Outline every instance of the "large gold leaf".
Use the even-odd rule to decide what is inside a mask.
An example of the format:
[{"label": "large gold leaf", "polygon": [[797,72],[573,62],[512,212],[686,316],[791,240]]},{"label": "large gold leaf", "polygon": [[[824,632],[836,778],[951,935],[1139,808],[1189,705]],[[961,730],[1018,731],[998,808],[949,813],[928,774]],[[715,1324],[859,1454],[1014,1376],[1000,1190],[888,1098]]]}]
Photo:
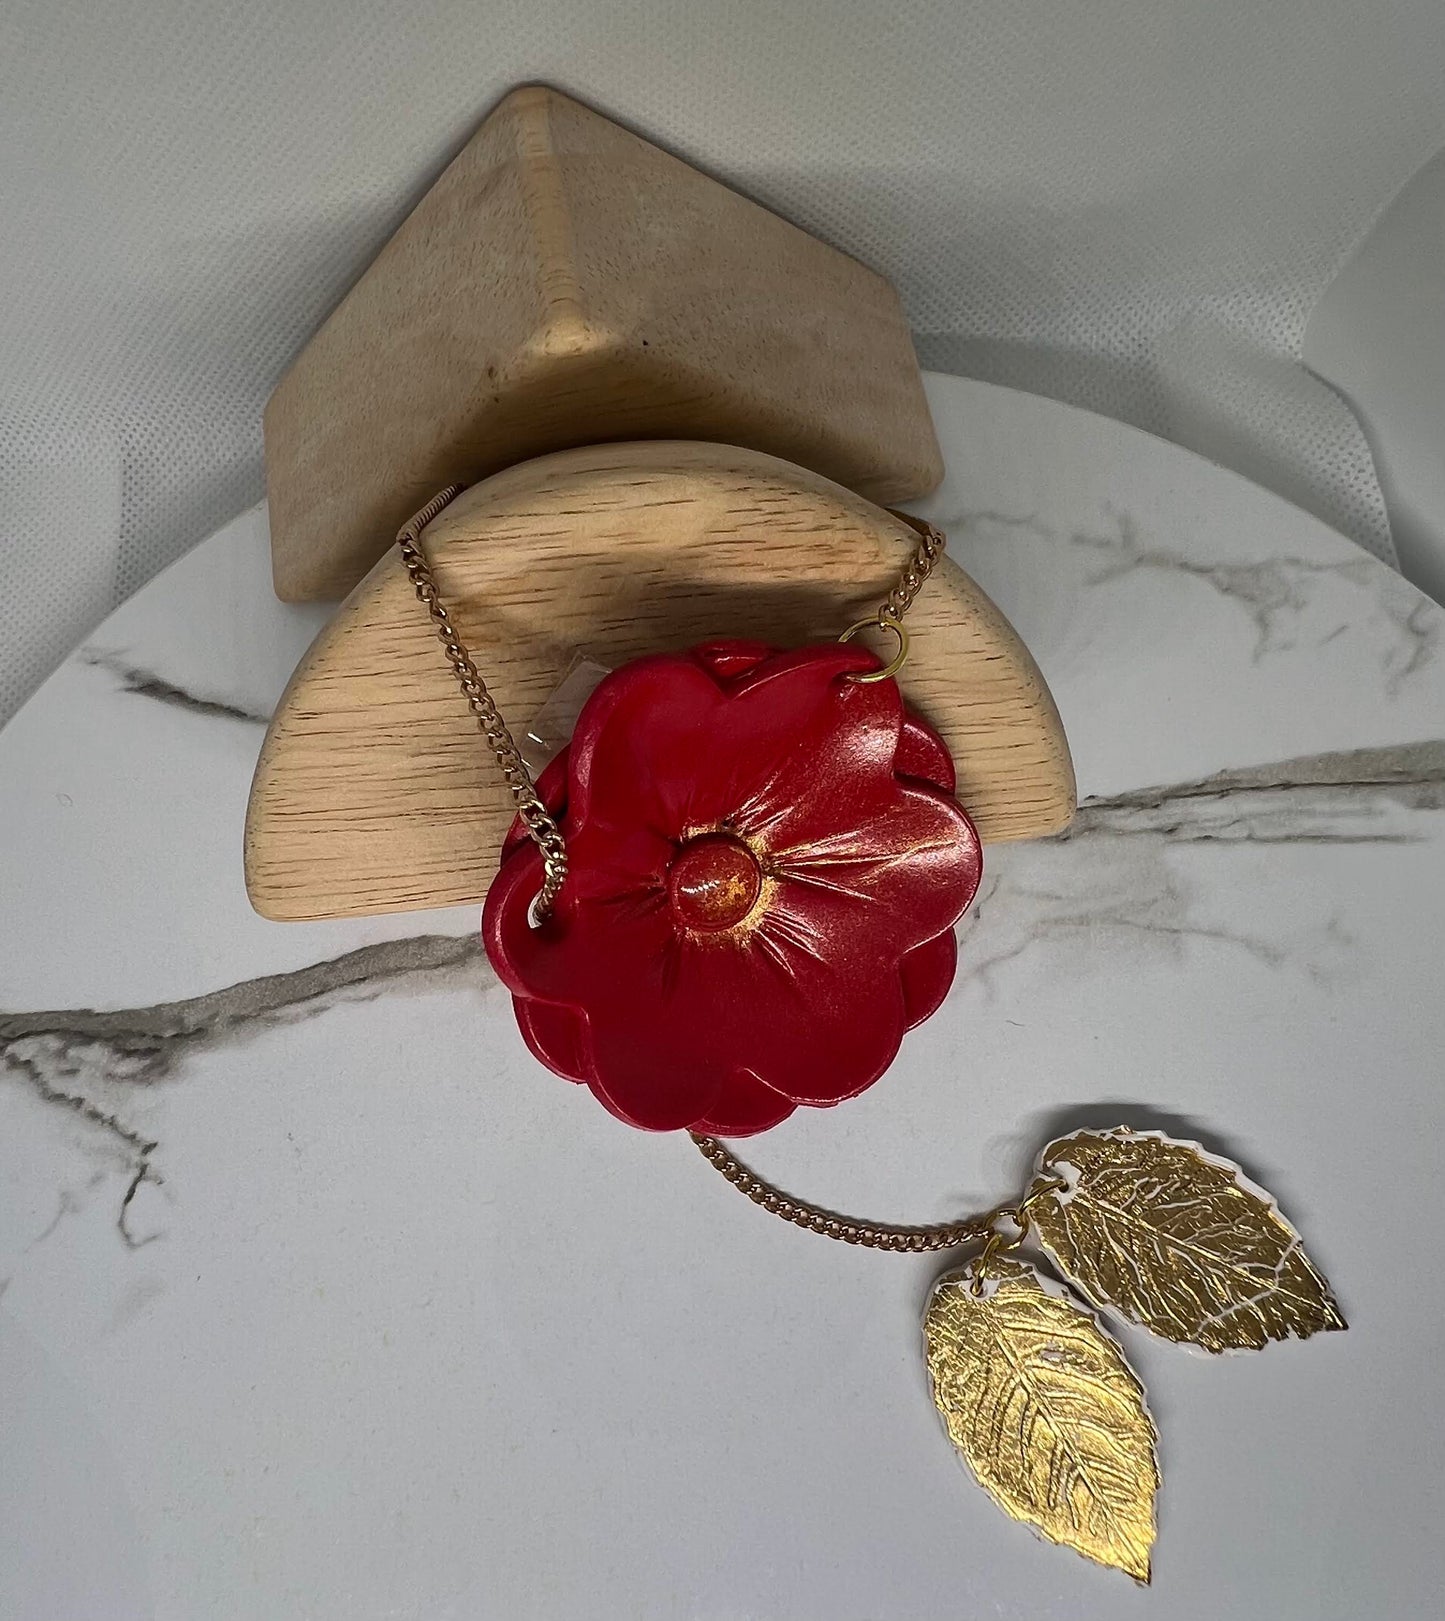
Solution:
[{"label": "large gold leaf", "polygon": [[1009,1257],[991,1261],[981,1295],[974,1294],[972,1268],[942,1278],[935,1288],[924,1321],[933,1396],[953,1441],[983,1485],[1010,1515],[1038,1529],[1045,1536],[1147,1583],[1154,1532],[1154,1497],[1159,1483],[1155,1430],[1145,1407],[1143,1390],[1119,1349],[1090,1312],[1059,1294],[1048,1292],[1033,1269]]},{"label": "large gold leaf", "polygon": [[1064,1272],[1097,1304],[1106,1304],[1165,1339],[1196,1344],[1211,1352],[1262,1347],[1270,1341],[1346,1327],[1328,1285],[1307,1257],[1300,1239],[1265,1192],[1249,1183],[1236,1165],[1206,1153],[1199,1145],[1122,1127],[1112,1131],[1080,1131],[1045,1148],[1028,1210],[1039,1238]]}]

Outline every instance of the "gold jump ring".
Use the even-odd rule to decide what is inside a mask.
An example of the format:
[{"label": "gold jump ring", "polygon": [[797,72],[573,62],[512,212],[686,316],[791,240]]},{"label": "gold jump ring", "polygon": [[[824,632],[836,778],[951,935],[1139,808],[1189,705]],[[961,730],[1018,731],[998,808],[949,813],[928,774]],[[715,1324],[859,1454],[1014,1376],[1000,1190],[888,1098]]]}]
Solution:
[{"label": "gold jump ring", "polygon": [[847,628],[838,638],[840,643],[847,643],[862,630],[873,628],[893,632],[898,641],[898,649],[892,660],[878,670],[866,672],[851,672],[847,678],[862,683],[878,682],[895,676],[907,659],[909,650],[909,638],[904,626],[895,618],[881,613],[858,621]]}]

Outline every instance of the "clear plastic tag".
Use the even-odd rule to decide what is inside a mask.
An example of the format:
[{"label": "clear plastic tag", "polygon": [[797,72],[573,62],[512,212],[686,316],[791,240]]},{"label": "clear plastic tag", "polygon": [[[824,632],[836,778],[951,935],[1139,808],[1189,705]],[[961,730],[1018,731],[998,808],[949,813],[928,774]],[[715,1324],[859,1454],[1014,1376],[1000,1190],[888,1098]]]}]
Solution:
[{"label": "clear plastic tag", "polygon": [[611,671],[584,654],[577,653],[561,680],[533,717],[519,742],[519,749],[528,768],[535,778],[570,740],[581,710],[599,683]]}]

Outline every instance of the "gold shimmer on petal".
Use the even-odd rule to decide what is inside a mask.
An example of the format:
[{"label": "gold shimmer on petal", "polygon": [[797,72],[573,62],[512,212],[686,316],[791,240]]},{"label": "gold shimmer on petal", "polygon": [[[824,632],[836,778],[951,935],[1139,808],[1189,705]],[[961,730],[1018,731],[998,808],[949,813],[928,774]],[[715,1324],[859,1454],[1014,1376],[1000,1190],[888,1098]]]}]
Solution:
[{"label": "gold shimmer on petal", "polygon": [[719,831],[688,840],[677,853],[668,870],[668,894],[679,923],[688,930],[710,933],[730,929],[744,921],[755,907],[763,888],[763,875],[756,857],[742,841]]}]

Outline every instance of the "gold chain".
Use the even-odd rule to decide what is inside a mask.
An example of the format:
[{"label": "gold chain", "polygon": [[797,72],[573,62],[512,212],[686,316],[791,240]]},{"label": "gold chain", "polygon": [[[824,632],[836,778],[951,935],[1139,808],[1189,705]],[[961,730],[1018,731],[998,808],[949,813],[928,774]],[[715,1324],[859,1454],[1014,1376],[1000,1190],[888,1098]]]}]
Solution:
[{"label": "gold chain", "polygon": [[[567,856],[562,832],[543,803],[520,751],[449,615],[420,544],[422,531],[461,491],[452,484],[437,493],[398,533],[396,543],[415,594],[430,616],[462,692],[500,767],[526,831],[542,853],[545,881],[532,909],[538,919],[547,917],[567,875]],[[917,1253],[946,1249],[987,1238],[998,1239],[993,1226],[1001,1214],[1012,1217],[1022,1228],[1027,1225],[1027,1210],[1006,1210],[951,1223],[899,1226],[870,1223],[845,1217],[799,1200],[754,1174],[714,1137],[690,1133],[695,1146],[722,1176],[762,1209],[800,1227],[846,1243],[890,1252]],[[936,526],[903,513],[894,513],[918,533],[918,543],[877,614],[845,630],[842,641],[868,626],[895,632],[900,650],[888,666],[858,678],[875,681],[893,676],[908,654],[908,641],[901,623],[945,549],[946,537]]]},{"label": "gold chain", "polygon": [[399,532],[396,543],[409,578],[420,602],[426,607],[465,698],[498,763],[527,832],[541,852],[545,879],[532,909],[538,920],[547,917],[567,875],[567,856],[562,833],[537,792],[532,776],[507,726],[441,600],[436,581],[419,544],[421,532],[458,494],[461,486],[451,485],[437,493]]},{"label": "gold chain", "polygon": [[931,573],[946,544],[945,535],[933,525],[903,513],[893,513],[919,533],[919,542],[885,601],[872,616],[856,621],[842,633],[838,640],[846,643],[862,630],[873,628],[892,633],[897,639],[897,650],[891,661],[874,671],[853,673],[847,679],[866,684],[890,679],[901,669],[909,654],[909,637],[902,624],[902,619]]},{"label": "gold chain", "polygon": [[878,625],[897,624],[911,607],[946,548],[945,533],[928,521],[891,509],[892,515],[900,519],[918,534],[919,542],[877,615]]},{"label": "gold chain", "polygon": [[755,1174],[714,1137],[689,1132],[692,1141],[711,1165],[732,1185],[768,1213],[823,1236],[862,1247],[901,1253],[919,1253],[955,1247],[989,1236],[995,1216],[971,1217],[957,1222],[926,1225],[877,1224],[846,1217],[801,1201]]},{"label": "gold chain", "polygon": [[[867,1222],[839,1215],[798,1199],[753,1172],[715,1137],[688,1133],[701,1154],[731,1184],[767,1213],[826,1237],[862,1247],[897,1253],[920,1253],[952,1248],[986,1239],[982,1260],[987,1261],[996,1251],[1014,1249],[1024,1238],[1031,1221],[1030,1207],[1041,1197],[1065,1185],[1061,1177],[1037,1183],[1027,1196],[1014,1205],[1001,1205],[991,1212],[950,1223],[924,1224],[884,1224]],[[999,1230],[999,1222],[1011,1223],[1015,1230],[1012,1234]]]}]

